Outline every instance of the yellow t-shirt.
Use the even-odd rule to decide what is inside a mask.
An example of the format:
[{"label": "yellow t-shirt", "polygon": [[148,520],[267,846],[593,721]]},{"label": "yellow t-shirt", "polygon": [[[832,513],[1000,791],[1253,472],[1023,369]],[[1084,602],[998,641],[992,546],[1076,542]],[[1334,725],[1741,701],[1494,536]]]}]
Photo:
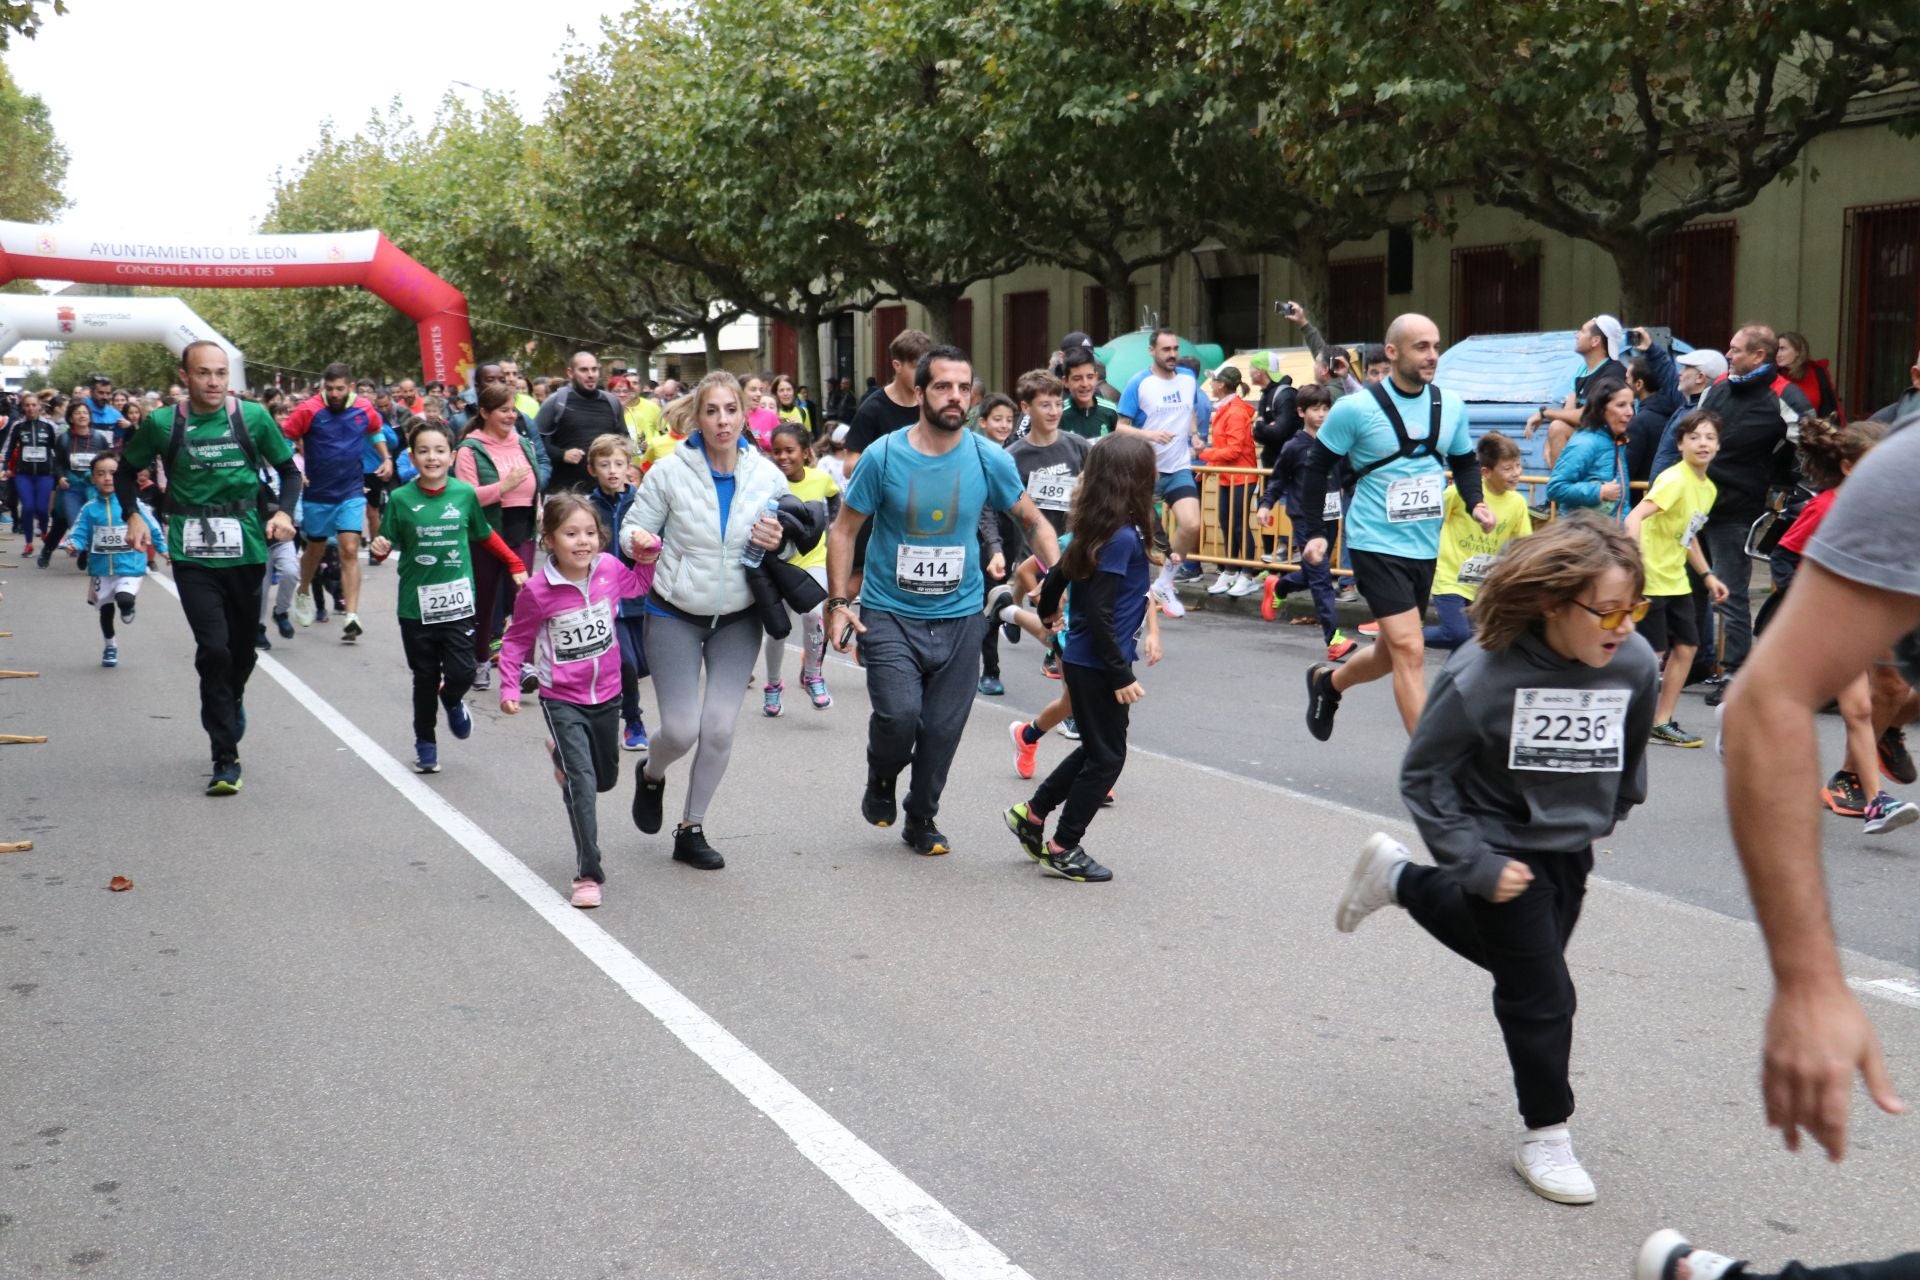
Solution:
[{"label": "yellow t-shirt", "polygon": [[687,437],[675,436],[669,431],[653,437],[646,445],[642,458],[643,472],[662,459],[672,454]]},{"label": "yellow t-shirt", "polygon": [[627,428],[634,439],[636,456],[642,456],[655,438],[667,431],[664,421],[662,408],[658,402],[650,397],[638,396],[630,403],[625,412],[624,419]]},{"label": "yellow t-shirt", "polygon": [[1641,522],[1641,546],[1646,573],[1646,593],[1649,597],[1690,595],[1687,573],[1687,549],[1706,522],[1718,494],[1715,484],[1682,461],[1673,465],[1656,477],[1645,498],[1661,509]]},{"label": "yellow t-shirt", "polygon": [[1445,494],[1442,531],[1432,593],[1456,595],[1472,601],[1497,555],[1508,542],[1532,533],[1531,517],[1527,502],[1517,489],[1496,496],[1489,490],[1483,490],[1483,500],[1497,520],[1492,533],[1484,531],[1466,508],[1456,487],[1449,486]]},{"label": "yellow t-shirt", "polygon": [[[790,492],[804,501],[826,503],[828,499],[839,495],[841,491],[833,479],[820,469],[807,467],[799,481],[789,483]],[[825,565],[827,555],[827,540],[824,536],[813,550],[794,557],[790,562],[795,567],[807,569]]]}]

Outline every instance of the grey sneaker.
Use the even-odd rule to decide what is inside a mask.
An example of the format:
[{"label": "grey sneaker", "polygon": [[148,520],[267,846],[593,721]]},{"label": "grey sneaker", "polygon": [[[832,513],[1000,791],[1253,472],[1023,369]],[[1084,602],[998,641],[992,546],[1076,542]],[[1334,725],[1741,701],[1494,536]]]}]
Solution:
[{"label": "grey sneaker", "polygon": [[1367,841],[1353,869],[1336,911],[1336,928],[1343,933],[1353,933],[1362,921],[1376,911],[1395,902],[1391,887],[1397,869],[1411,860],[1409,852],[1401,843],[1382,833],[1374,833]]},{"label": "grey sneaker", "polygon": [[1701,736],[1683,730],[1676,721],[1670,721],[1664,724],[1657,724],[1650,730],[1650,741],[1681,748],[1698,748],[1704,746],[1704,740]]},{"label": "grey sneaker", "polygon": [[1056,852],[1048,847],[1044,858],[1040,859],[1041,870],[1046,874],[1076,882],[1109,882],[1112,878],[1112,872],[1092,859],[1081,846],[1077,845],[1065,852]]}]

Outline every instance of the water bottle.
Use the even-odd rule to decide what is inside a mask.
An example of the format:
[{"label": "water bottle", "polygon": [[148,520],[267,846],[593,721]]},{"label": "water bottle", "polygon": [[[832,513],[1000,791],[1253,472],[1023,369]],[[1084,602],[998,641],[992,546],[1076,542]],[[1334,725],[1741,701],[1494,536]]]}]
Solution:
[{"label": "water bottle", "polygon": [[[762,562],[765,553],[764,549],[750,541],[742,553],[741,562],[744,567],[751,569],[759,566]],[[766,518],[777,518],[779,507],[778,497],[769,497],[766,502],[765,513]]]}]

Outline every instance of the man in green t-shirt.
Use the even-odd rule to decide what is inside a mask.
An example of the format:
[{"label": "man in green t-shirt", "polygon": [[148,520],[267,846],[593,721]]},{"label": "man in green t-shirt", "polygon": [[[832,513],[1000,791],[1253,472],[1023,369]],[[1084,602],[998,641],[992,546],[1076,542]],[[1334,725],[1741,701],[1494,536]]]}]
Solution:
[{"label": "man in green t-shirt", "polygon": [[[195,665],[200,677],[201,720],[211,742],[213,773],[206,793],[231,796],[241,788],[238,743],[245,730],[244,691],[257,659],[254,644],[269,543],[293,537],[292,510],[303,485],[289,444],[262,405],[228,397],[228,356],[216,342],[191,343],[182,354],[181,379],[188,389],[186,401],[151,413],[125,444],[122,465],[130,475],[161,460],[168,480],[163,509],[172,554],[174,582],[196,644]],[[118,486],[130,550],[145,550],[152,535],[137,509],[136,485]],[[281,481],[278,498],[266,490],[259,467],[274,466]],[[176,415],[188,413],[182,447],[170,457]]]},{"label": "man in green t-shirt", "polygon": [[1062,376],[1068,388],[1068,397],[1059,426],[1061,431],[1090,440],[1096,440],[1114,431],[1118,420],[1117,410],[1097,399],[1102,374],[1099,364],[1089,348],[1075,347],[1065,353]]}]

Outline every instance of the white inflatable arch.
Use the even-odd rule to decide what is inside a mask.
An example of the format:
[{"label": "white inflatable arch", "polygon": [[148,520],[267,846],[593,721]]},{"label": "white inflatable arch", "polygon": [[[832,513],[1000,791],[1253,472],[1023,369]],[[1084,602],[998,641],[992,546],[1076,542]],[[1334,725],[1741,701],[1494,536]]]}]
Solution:
[{"label": "white inflatable arch", "polygon": [[213,341],[227,352],[230,363],[230,385],[237,389],[248,386],[242,353],[176,297],[78,297],[67,295],[0,295],[0,357],[22,340],[47,340],[59,342],[163,342],[178,357],[190,342]]}]

